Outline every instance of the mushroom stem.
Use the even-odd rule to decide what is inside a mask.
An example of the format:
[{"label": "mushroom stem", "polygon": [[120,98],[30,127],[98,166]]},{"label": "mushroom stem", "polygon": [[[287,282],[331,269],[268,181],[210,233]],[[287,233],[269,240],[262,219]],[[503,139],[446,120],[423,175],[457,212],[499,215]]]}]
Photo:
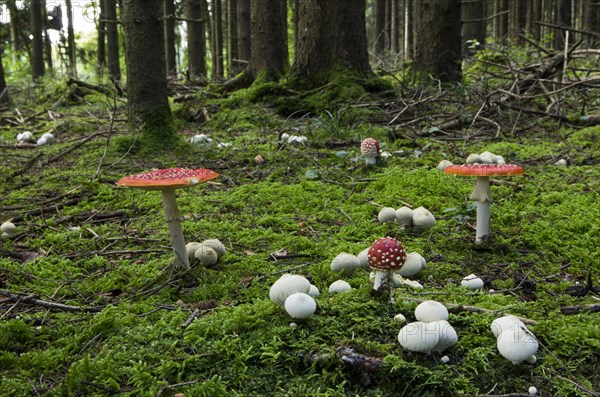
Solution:
[{"label": "mushroom stem", "polygon": [[376,155],[374,156],[364,156],[366,165],[375,165],[377,161],[376,162],[377,158]]},{"label": "mushroom stem", "polygon": [[182,229],[180,222],[181,218],[176,201],[175,189],[163,189],[162,192],[163,203],[165,212],[165,218],[168,224],[171,243],[176,256],[174,263],[175,268],[182,269],[189,269],[190,266],[188,257],[186,251],[185,242]]},{"label": "mushroom stem", "polygon": [[373,289],[376,291],[383,285],[389,285],[389,281],[391,273],[391,272],[383,270],[376,270],[375,274],[374,285]]},{"label": "mushroom stem", "polygon": [[489,176],[478,176],[476,179],[476,184],[470,198],[473,200],[477,201],[476,233],[476,243],[482,242],[486,236],[487,236],[491,233],[490,220],[491,188],[490,190]]}]

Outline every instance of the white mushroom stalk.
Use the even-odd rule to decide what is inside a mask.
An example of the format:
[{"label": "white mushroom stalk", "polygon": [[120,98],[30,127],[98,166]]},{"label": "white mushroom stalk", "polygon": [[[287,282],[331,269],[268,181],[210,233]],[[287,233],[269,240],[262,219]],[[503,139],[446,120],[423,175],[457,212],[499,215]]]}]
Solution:
[{"label": "white mushroom stalk", "polygon": [[175,260],[175,267],[188,269],[190,265],[183,233],[181,225],[181,217],[176,200],[175,189],[163,189],[162,194],[163,203],[165,214],[165,220],[167,221],[172,247],[176,257]]},{"label": "white mushroom stalk", "polygon": [[476,202],[477,207],[476,238],[476,242],[480,242],[491,233],[490,220],[490,215],[491,193],[489,178],[488,176],[478,176],[476,179],[476,183],[470,198]]}]

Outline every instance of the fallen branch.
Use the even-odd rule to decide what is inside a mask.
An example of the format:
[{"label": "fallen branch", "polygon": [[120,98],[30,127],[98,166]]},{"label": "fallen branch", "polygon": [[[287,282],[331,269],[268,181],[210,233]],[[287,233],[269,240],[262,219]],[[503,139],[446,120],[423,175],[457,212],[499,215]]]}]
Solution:
[{"label": "fallen branch", "polygon": [[68,305],[56,302],[38,299],[33,295],[24,295],[18,294],[5,290],[0,290],[0,295],[6,297],[0,302],[9,302],[30,304],[43,307],[49,309],[53,309],[62,311],[77,312],[86,312],[90,313],[95,312],[99,312],[104,308],[98,307],[84,307]]},{"label": "fallen branch", "polygon": [[560,313],[566,315],[570,315],[579,314],[583,312],[589,313],[596,312],[600,312],[600,304],[588,304],[586,305],[582,305],[564,306],[559,309]]}]

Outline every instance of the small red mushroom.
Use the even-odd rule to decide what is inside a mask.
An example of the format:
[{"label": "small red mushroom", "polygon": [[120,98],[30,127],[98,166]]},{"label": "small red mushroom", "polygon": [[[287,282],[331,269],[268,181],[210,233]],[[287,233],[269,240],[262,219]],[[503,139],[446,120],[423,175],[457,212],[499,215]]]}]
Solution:
[{"label": "small red mushroom", "polygon": [[491,193],[489,179],[490,176],[504,176],[519,175],[524,173],[523,168],[517,165],[511,164],[483,164],[473,163],[475,164],[451,165],[444,169],[444,173],[465,176],[477,176],[476,185],[470,197],[471,200],[477,201],[476,242],[481,242],[491,233],[490,220],[490,213]]},{"label": "small red mushroom", "polygon": [[402,245],[397,239],[390,237],[377,239],[370,247],[367,255],[370,267],[372,269],[376,272],[374,284],[374,290],[378,290],[382,284],[389,284],[390,275],[395,271],[399,270],[403,265],[406,259],[406,253]]},{"label": "small red mushroom", "polygon": [[175,267],[185,269],[189,268],[189,260],[187,255],[183,233],[180,222],[181,218],[176,201],[175,190],[178,188],[186,188],[215,178],[220,175],[211,170],[205,169],[194,169],[170,168],[142,173],[128,176],[121,179],[117,182],[117,186],[137,188],[144,190],[160,190],[162,194],[166,220],[169,226],[169,231],[173,249],[176,255],[175,263]]},{"label": "small red mushroom", "polygon": [[380,148],[379,143],[376,139],[372,138],[367,138],[362,141],[361,146],[361,152],[365,159],[366,165],[371,165],[376,164],[376,159],[379,154]]}]

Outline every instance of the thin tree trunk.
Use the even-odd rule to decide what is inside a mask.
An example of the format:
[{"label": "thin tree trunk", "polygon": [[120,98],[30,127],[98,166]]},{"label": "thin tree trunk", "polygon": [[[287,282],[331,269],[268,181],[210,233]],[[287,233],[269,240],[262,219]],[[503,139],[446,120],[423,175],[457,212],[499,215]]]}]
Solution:
[{"label": "thin tree trunk", "polygon": [[18,55],[18,34],[17,36],[18,22],[17,10],[15,0],[11,0],[7,2],[7,5],[11,22],[10,25],[10,31],[11,53],[11,64],[13,69],[15,69],[17,65]]},{"label": "thin tree trunk", "polygon": [[374,34],[375,34],[374,41],[374,51],[377,56],[381,55],[385,48],[385,0],[374,0],[374,25],[375,29]]},{"label": "thin tree trunk", "polygon": [[533,0],[531,5],[530,28],[530,33],[535,41],[540,42],[541,40],[541,25],[538,23],[542,21],[542,0]]},{"label": "thin tree trunk", "polygon": [[521,46],[525,41],[522,36],[526,32],[527,16],[527,5],[529,2],[529,0],[515,0],[513,4],[513,25],[512,34],[514,42]]},{"label": "thin tree trunk", "polygon": [[42,18],[43,36],[44,52],[44,56],[46,64],[46,70],[51,71],[53,70],[52,45],[51,40],[48,34],[47,24],[48,18],[48,14],[46,6],[46,1],[42,0]]},{"label": "thin tree trunk", "polygon": [[251,34],[250,1],[246,0],[241,0],[238,4],[237,22],[238,34],[238,58],[242,61],[249,62],[251,55]]},{"label": "thin tree trunk", "polygon": [[32,41],[31,64],[33,81],[36,81],[44,75],[45,71],[43,41],[42,10],[42,4],[41,0],[31,0],[31,19]]},{"label": "thin tree trunk", "polygon": [[485,45],[486,29],[486,21],[484,13],[484,0],[476,0],[462,4],[462,28],[461,32],[462,40],[462,49],[464,54],[470,54],[476,49],[481,48]]},{"label": "thin tree trunk", "polygon": [[584,29],[597,35],[594,37],[589,35],[587,41],[591,47],[600,44],[600,2],[596,1],[590,1],[587,5],[586,15]]},{"label": "thin tree trunk", "polygon": [[401,0],[392,0],[392,7],[391,14],[392,12],[391,29],[391,51],[397,55],[400,51],[400,40],[401,36],[400,32],[402,11],[400,7]]},{"label": "thin tree trunk", "polygon": [[229,43],[228,58],[229,76],[232,77],[238,74],[244,68],[238,61],[238,40],[237,17],[238,9],[237,11],[238,0],[229,0],[228,14],[228,33]]},{"label": "thin tree trunk", "polygon": [[495,7],[494,14],[496,15],[494,27],[494,37],[496,43],[501,43],[505,44],[507,39],[509,22],[508,16],[509,8],[508,0],[495,0]]},{"label": "thin tree trunk", "polygon": [[5,74],[2,61],[4,50],[4,46],[0,45],[0,104],[4,104],[9,102],[9,97],[8,90],[5,78]]},{"label": "thin tree trunk", "polygon": [[68,73],[69,77],[77,78],[76,55],[75,37],[73,25],[73,11],[72,7],[71,0],[66,0],[65,2],[67,14],[68,53],[68,58],[69,62]]},{"label": "thin tree trunk", "polygon": [[222,17],[222,0],[212,0],[213,12],[213,38],[214,42],[213,47],[213,67],[212,80],[219,81],[224,78],[223,51],[223,40]]},{"label": "thin tree trunk", "polygon": [[97,67],[96,71],[98,77],[102,77],[104,69],[106,66],[106,32],[105,11],[104,0],[99,0],[99,12],[97,24]]},{"label": "thin tree trunk", "polygon": [[251,2],[251,31],[252,33],[250,63],[246,71],[252,81],[260,76],[265,81],[277,80],[284,72],[287,65],[287,43],[286,38],[287,34],[283,22],[283,13],[281,0],[256,0]]},{"label": "thin tree trunk", "polygon": [[164,34],[164,44],[167,76],[172,76],[176,75],[177,71],[175,36],[175,6],[173,0],[163,0]]},{"label": "thin tree trunk", "polygon": [[414,32],[415,18],[414,13],[415,6],[412,0],[405,0],[405,6],[404,35],[405,41],[404,39],[405,59],[414,59],[415,47]]},{"label": "thin tree trunk", "polygon": [[193,79],[200,78],[204,79],[206,76],[206,49],[205,26],[202,16],[203,4],[204,0],[187,0],[187,25],[188,33],[187,37],[188,43],[188,58],[189,78]]},{"label": "thin tree trunk", "polygon": [[104,0],[107,25],[106,23],[108,58],[108,68],[111,80],[115,83],[121,81],[121,75],[119,53],[119,44],[117,18],[116,0]]},{"label": "thin tree trunk", "polygon": [[[557,6],[555,16],[555,24],[559,26],[566,28],[564,29],[556,29],[555,34],[555,38],[554,45],[556,49],[561,50],[565,48],[566,43],[566,32],[568,28],[572,27],[572,15],[571,8],[572,4],[571,0],[558,0],[556,6]],[[569,43],[573,41],[573,34],[574,33],[570,32],[568,41]]]}]

